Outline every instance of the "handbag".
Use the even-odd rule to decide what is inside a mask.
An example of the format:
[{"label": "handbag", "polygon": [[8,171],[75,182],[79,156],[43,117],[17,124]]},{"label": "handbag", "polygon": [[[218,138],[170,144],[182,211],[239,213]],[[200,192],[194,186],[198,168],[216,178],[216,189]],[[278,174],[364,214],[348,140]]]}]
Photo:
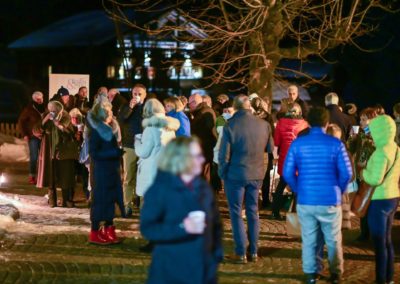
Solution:
[{"label": "handbag", "polygon": [[89,158],[89,144],[87,139],[84,139],[79,155],[79,163],[82,164],[86,164],[88,162]]},{"label": "handbag", "polygon": [[66,137],[60,141],[57,146],[57,156],[56,156],[58,160],[78,160],[79,156],[79,147],[78,142],[71,137]]},{"label": "handbag", "polygon": [[[351,211],[357,216],[361,218],[365,217],[367,214],[368,208],[370,204],[372,197],[377,186],[372,186],[365,182],[366,181],[361,181],[361,183],[353,199],[351,206]],[[397,160],[398,148],[397,148],[395,157],[396,157],[393,163],[387,172],[386,172],[381,184],[384,182],[387,176],[391,171]]]},{"label": "handbag", "polygon": [[296,198],[292,198],[292,203],[286,215],[286,231],[288,236],[295,237],[301,237],[301,224],[300,224],[298,216],[294,209],[295,207],[296,202]]}]

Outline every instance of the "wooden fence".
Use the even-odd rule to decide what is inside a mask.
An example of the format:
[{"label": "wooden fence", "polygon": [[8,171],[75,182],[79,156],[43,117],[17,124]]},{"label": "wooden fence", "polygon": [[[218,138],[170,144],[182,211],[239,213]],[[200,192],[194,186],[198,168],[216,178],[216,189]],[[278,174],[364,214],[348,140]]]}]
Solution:
[{"label": "wooden fence", "polygon": [[0,133],[3,134],[16,137],[18,138],[22,138],[22,136],[17,127],[17,124],[13,123],[0,123]]}]

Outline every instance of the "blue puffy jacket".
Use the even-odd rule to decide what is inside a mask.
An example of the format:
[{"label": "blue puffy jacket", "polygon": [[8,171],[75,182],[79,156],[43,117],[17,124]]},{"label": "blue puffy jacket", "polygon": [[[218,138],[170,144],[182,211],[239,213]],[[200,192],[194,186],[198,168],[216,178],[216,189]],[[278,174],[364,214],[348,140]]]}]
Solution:
[{"label": "blue puffy jacket", "polygon": [[338,139],[328,135],[323,132],[322,128],[312,127],[309,133],[296,139],[291,145],[284,164],[283,173],[284,178],[294,192],[296,192],[298,197],[297,202],[303,205],[311,205],[332,206],[341,204],[341,197],[352,177],[352,167],[344,144]]},{"label": "blue puffy jacket", "polygon": [[168,116],[178,119],[180,123],[180,127],[179,128],[176,132],[176,137],[183,136],[190,137],[191,135],[191,131],[189,118],[187,116],[183,111],[176,112],[174,109],[166,114]]}]

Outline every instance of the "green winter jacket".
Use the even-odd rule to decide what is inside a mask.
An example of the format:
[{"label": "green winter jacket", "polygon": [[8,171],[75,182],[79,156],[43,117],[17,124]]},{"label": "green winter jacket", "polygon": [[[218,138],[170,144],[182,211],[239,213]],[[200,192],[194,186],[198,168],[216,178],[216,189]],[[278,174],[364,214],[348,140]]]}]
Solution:
[{"label": "green winter jacket", "polygon": [[[396,126],[394,120],[390,117],[386,115],[382,115],[371,120],[369,126],[376,148],[368,161],[366,169],[362,173],[364,180],[369,184],[376,187],[372,200],[380,200],[396,198],[400,196],[399,185],[398,185],[400,174],[400,151],[397,152],[397,160],[396,157],[397,144],[393,141],[396,133]],[[385,178],[385,175],[395,161],[395,164]]]}]

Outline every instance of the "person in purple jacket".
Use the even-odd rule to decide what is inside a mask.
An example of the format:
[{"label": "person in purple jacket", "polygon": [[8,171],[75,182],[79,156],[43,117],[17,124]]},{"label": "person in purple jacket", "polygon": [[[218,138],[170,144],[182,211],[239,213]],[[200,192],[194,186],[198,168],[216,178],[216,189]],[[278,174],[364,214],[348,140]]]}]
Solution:
[{"label": "person in purple jacket", "polygon": [[311,127],[310,131],[296,139],[290,146],[283,168],[283,177],[297,196],[297,211],[302,230],[302,252],[303,270],[307,277],[307,283],[315,283],[320,269],[317,250],[321,241],[320,232],[322,231],[323,237],[327,246],[331,277],[331,283],[340,283],[343,270],[343,257],[341,227],[342,218],[341,197],[352,177],[352,167],[345,146],[340,140],[325,133],[329,120],[329,113],[325,109],[317,107],[309,111],[308,122]]}]

